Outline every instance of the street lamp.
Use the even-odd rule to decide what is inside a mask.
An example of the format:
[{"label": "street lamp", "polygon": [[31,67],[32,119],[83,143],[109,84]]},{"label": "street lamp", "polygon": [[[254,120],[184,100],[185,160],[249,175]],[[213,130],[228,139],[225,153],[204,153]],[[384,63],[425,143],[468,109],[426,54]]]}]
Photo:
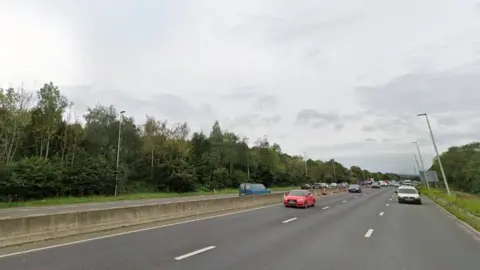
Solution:
[{"label": "street lamp", "polygon": [[447,192],[447,193],[449,196],[451,195],[448,183],[446,177],[441,160],[438,150],[431,127],[428,117],[429,116],[425,113],[421,113],[423,114],[419,114],[416,116],[425,116],[426,121],[429,129],[432,141],[436,154],[439,164],[439,165],[442,175]]},{"label": "street lamp", "polygon": [[305,164],[304,162],[305,168],[305,176],[308,177],[308,166],[307,162],[308,160],[306,154],[306,152],[302,153],[304,154]]},{"label": "street lamp", "polygon": [[336,184],[337,180],[336,175],[335,165],[335,161],[336,160],[332,159],[332,164],[334,177],[334,181]]},{"label": "street lamp", "polygon": [[114,196],[117,196],[118,194],[118,173],[119,163],[120,153],[121,135],[121,127],[123,119],[123,114],[125,113],[124,109],[123,111],[120,111],[120,116],[118,133],[117,152],[116,163],[115,182],[115,187]]},{"label": "street lamp", "polygon": [[[413,142],[416,146],[418,153],[420,159],[421,167],[423,171],[424,178],[426,182],[428,190],[429,189],[430,191],[430,189],[426,173],[424,165],[423,160],[419,146],[418,142]],[[418,167],[418,161],[416,156],[415,154],[415,159]]]},{"label": "street lamp", "polygon": [[248,137],[244,137],[243,142],[245,143],[246,147],[246,154],[247,168],[247,172],[248,182],[250,182],[250,168],[249,164],[250,160],[250,150],[248,144],[249,137],[248,139]]}]

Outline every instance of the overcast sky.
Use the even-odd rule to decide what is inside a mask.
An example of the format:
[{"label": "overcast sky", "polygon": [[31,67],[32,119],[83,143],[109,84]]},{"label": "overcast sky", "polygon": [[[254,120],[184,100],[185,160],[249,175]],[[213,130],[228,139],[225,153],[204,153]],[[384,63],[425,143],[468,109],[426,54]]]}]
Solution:
[{"label": "overcast sky", "polygon": [[413,172],[415,148],[411,141],[420,141],[426,165],[430,166],[434,152],[425,120],[415,115],[427,111],[441,151],[453,145],[480,139],[480,4],[473,0],[410,0],[396,1],[374,0],[291,0],[214,1],[200,0],[82,0],[2,0],[0,4],[0,82],[3,87],[21,85],[32,89],[52,80],[76,105],[75,109],[80,114],[98,102],[105,105],[112,104],[143,123],[145,114],[172,121],[188,121],[192,129],[209,131],[214,121],[219,120],[222,127],[254,140],[265,135],[272,141],[280,144],[285,152],[296,154],[306,152],[307,157],[325,159],[334,158],[347,165],[359,165],[371,170],[403,172]]}]

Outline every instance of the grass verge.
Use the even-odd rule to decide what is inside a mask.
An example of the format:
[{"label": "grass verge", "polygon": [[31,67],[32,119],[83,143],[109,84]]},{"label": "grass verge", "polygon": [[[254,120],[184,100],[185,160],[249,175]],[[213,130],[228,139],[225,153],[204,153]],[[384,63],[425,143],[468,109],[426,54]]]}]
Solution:
[{"label": "grass verge", "polygon": [[453,195],[449,196],[443,191],[439,189],[432,189],[428,190],[424,188],[421,189],[422,194],[428,197],[461,220],[469,224],[478,231],[480,231],[480,197],[475,195],[457,192],[453,192]]},{"label": "grass verge", "polygon": [[[201,191],[184,193],[163,192],[149,193],[133,193],[116,196],[99,196],[77,197],[57,197],[40,200],[35,200],[18,202],[0,203],[0,208],[25,207],[34,207],[43,206],[62,205],[75,204],[99,202],[109,202],[127,200],[159,199],[164,198],[210,195],[230,194],[234,194],[238,193],[238,189],[223,189],[216,192]],[[298,187],[272,187],[271,191],[281,191],[294,189]]]}]

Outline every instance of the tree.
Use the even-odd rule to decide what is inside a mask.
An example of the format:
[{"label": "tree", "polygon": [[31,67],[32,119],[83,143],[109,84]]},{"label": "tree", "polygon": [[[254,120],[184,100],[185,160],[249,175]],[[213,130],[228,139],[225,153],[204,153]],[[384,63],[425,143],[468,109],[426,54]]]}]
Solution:
[{"label": "tree", "polygon": [[[119,170],[119,189],[121,193],[146,191],[150,192],[165,191],[184,192],[238,187],[241,182],[256,182],[271,186],[297,186],[303,183],[324,182],[334,182],[333,164],[335,168],[335,176],[338,181],[349,181],[361,174],[362,169],[357,166],[347,169],[340,162],[332,160],[326,161],[307,159],[283,152],[279,144],[268,140],[266,136],[257,139],[251,148],[247,139],[222,128],[219,122],[215,121],[209,134],[191,131],[188,123],[172,123],[147,115],[145,123],[137,124],[134,119],[125,117],[112,105],[107,106],[96,104],[85,111],[83,125],[73,111],[73,105],[52,82],[37,90],[37,102],[33,103],[32,94],[22,89],[0,89],[0,201],[15,201],[60,196],[112,195],[115,187],[117,143],[119,127],[121,123],[121,132]],[[465,170],[457,172],[465,176],[466,186],[475,186],[476,170]],[[448,166],[454,166],[453,160],[451,164],[447,162]],[[477,164],[472,161],[471,168]]]}]

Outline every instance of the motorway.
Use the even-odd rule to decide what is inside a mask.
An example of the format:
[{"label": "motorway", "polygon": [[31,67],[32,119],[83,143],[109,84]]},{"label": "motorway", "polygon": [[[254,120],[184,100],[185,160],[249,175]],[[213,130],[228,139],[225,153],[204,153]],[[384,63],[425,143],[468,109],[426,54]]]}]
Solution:
[{"label": "motorway", "polygon": [[423,205],[410,205],[398,204],[391,188],[376,189],[365,189],[363,194],[342,193],[318,198],[316,207],[307,209],[292,209],[277,205],[260,209],[106,238],[10,256],[0,256],[0,269],[51,270],[75,269],[110,270],[213,270],[218,269],[245,270],[256,269],[291,270],[314,269],[397,270],[434,270],[443,269],[470,270],[479,269],[480,242],[425,198]]},{"label": "motorway", "polygon": [[106,209],[131,207],[149,205],[164,204],[168,203],[192,201],[204,200],[218,198],[225,198],[238,197],[238,193],[232,194],[205,195],[195,196],[173,197],[154,199],[132,200],[122,200],[109,202],[87,203],[63,205],[44,206],[36,207],[17,207],[0,209],[0,218],[11,218],[24,217],[38,215],[49,215],[57,213],[79,212]]}]

